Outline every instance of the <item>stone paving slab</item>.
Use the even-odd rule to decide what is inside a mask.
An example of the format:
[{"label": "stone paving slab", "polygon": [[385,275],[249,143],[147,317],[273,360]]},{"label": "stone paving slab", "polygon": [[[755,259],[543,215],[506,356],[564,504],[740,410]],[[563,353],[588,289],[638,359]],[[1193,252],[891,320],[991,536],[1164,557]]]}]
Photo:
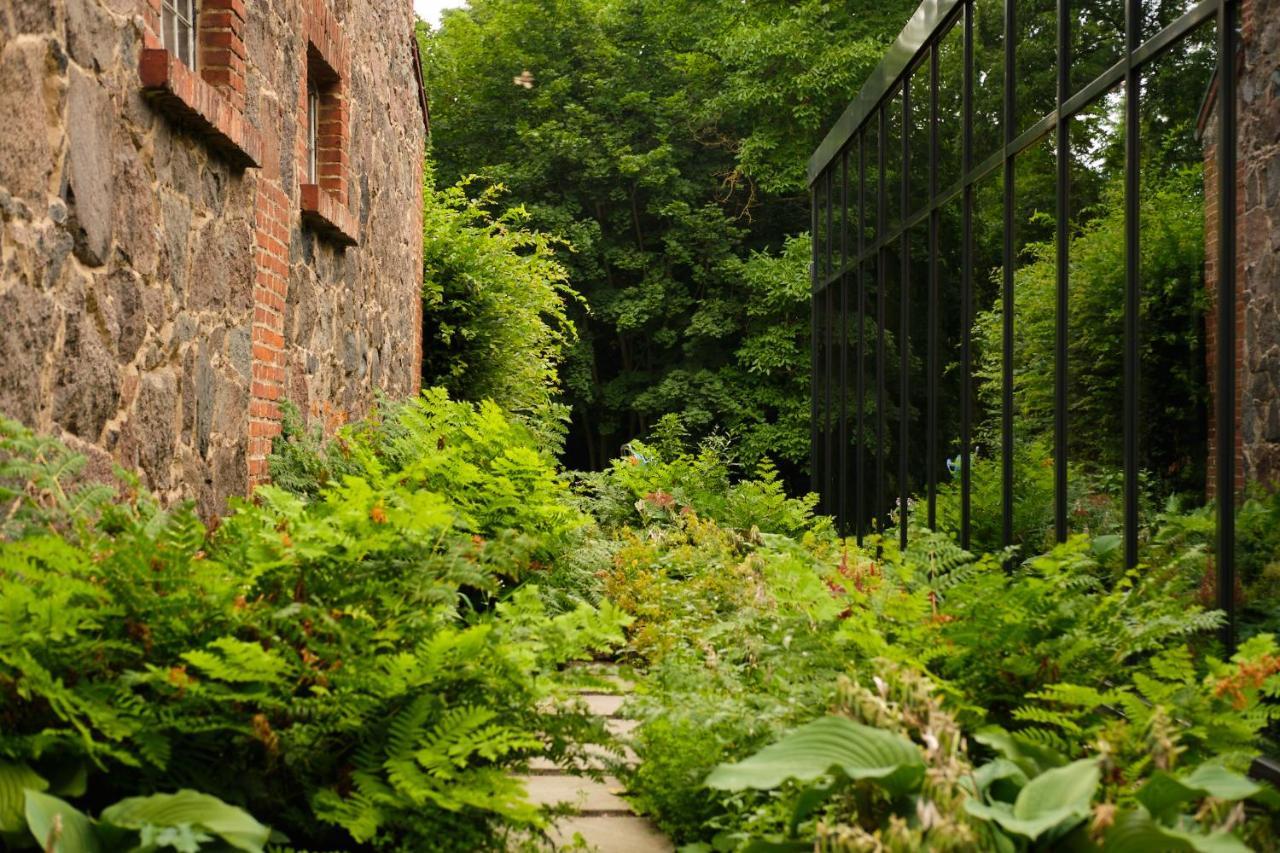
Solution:
[{"label": "stone paving slab", "polygon": [[617,717],[622,706],[626,700],[627,696],[618,694],[583,693],[579,696],[585,701],[590,712],[601,717]]},{"label": "stone paving slab", "polygon": [[526,785],[529,801],[536,805],[553,805],[567,802],[584,815],[601,815],[608,814],[627,815],[631,813],[630,804],[619,795],[625,790],[617,779],[608,776],[603,783],[582,777],[567,775],[532,775],[518,778]]},{"label": "stone paving slab", "polygon": [[606,728],[614,737],[621,738],[628,737],[639,725],[639,721],[619,718],[610,718],[606,720]]},{"label": "stone paving slab", "polygon": [[602,853],[671,853],[675,847],[646,819],[634,816],[586,817],[563,818],[549,833],[556,845],[568,847],[573,844],[575,834],[580,835],[588,846]]},{"label": "stone paving slab", "polygon": [[[587,756],[586,767],[593,769],[605,769],[609,763],[616,762],[620,760],[625,764],[634,766],[638,759],[637,755],[630,747],[625,747],[621,755],[606,750],[599,746],[592,745],[585,748]],[[530,771],[534,774],[544,774],[564,772],[563,768],[545,756],[538,756],[530,761]]]}]

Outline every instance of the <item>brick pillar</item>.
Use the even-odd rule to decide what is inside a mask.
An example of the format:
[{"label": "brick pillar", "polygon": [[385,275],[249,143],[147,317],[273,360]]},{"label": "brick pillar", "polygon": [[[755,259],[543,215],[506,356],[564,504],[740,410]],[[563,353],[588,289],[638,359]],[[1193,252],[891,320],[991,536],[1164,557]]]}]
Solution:
[{"label": "brick pillar", "polygon": [[255,278],[253,291],[254,309],[252,332],[252,378],[250,392],[248,459],[249,484],[251,488],[268,480],[267,458],[270,453],[272,439],[281,432],[280,400],[284,392],[285,366],[284,337],[284,313],[289,271],[288,248],[290,213],[289,196],[281,186],[278,150],[273,150],[267,158],[268,164],[258,182],[255,206]]},{"label": "brick pillar", "polygon": [[205,81],[217,87],[235,109],[243,111],[245,104],[245,71],[246,51],[242,36],[247,13],[243,0],[202,0],[198,20],[199,72]]},{"label": "brick pillar", "polygon": [[[1205,203],[1205,286],[1208,299],[1205,313],[1207,380],[1210,401],[1207,430],[1207,450],[1208,458],[1206,490],[1208,498],[1217,495],[1217,470],[1215,464],[1218,442],[1216,429],[1217,371],[1219,352],[1217,333],[1219,197],[1219,171],[1217,167],[1217,124],[1215,120],[1209,124],[1206,139],[1204,169]],[[1238,249],[1236,277],[1237,291],[1235,344],[1233,356],[1237,384],[1234,418],[1235,446],[1235,480],[1238,491],[1244,483],[1243,440],[1241,425],[1241,386],[1245,331],[1243,290],[1245,283],[1243,254]],[[1237,171],[1237,223],[1244,206],[1243,169],[1242,163]]]}]

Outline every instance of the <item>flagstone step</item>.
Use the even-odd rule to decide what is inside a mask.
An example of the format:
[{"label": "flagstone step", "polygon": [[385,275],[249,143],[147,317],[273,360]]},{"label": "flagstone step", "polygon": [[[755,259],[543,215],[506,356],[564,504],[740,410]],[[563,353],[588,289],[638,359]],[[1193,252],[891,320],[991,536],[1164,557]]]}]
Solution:
[{"label": "flagstone step", "polygon": [[560,774],[519,776],[525,784],[529,801],[536,805],[554,805],[566,803],[572,806],[582,815],[631,815],[630,804],[619,795],[625,790],[617,778],[605,777],[605,782],[598,782],[584,777]]},{"label": "flagstone step", "polygon": [[[634,766],[639,758],[634,751],[628,747],[624,747],[622,753],[611,752],[600,746],[592,745],[586,747],[586,768],[603,770],[619,761],[629,766]],[[565,768],[545,756],[538,756],[530,761],[530,773],[541,775],[568,772]]]},{"label": "flagstone step", "polygon": [[583,692],[578,695],[585,701],[590,712],[601,717],[617,717],[622,706],[628,697],[621,694],[608,694]]},{"label": "flagstone step", "polygon": [[603,853],[671,853],[675,848],[648,820],[635,816],[583,816],[563,819],[556,824],[549,834],[558,847],[571,847],[578,835],[590,848]]},{"label": "flagstone step", "polygon": [[606,728],[614,737],[621,738],[628,738],[640,724],[638,721],[634,720],[619,718],[608,718],[606,721]]}]

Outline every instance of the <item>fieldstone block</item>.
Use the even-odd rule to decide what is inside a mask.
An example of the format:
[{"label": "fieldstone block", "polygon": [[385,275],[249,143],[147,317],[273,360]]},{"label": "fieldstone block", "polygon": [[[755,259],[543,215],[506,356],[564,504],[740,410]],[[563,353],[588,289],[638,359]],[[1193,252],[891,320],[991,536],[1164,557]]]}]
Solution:
[{"label": "fieldstone block", "polygon": [[131,414],[121,430],[120,451],[124,462],[142,471],[153,489],[164,491],[171,487],[171,465],[175,452],[175,422],[177,403],[176,379],[166,370],[149,372],[141,376],[137,395]]},{"label": "fieldstone block", "polygon": [[53,346],[57,332],[57,320],[54,302],[49,296],[29,286],[18,284],[0,293],[0,317],[5,317],[5,333],[0,336],[0,381],[0,412],[31,426],[37,425],[41,398],[41,377],[46,355]]},{"label": "fieldstone block", "polygon": [[109,95],[96,79],[73,66],[69,76],[67,133],[69,146],[70,196],[67,200],[76,226],[72,229],[77,257],[88,266],[100,266],[105,263],[112,238],[114,207],[111,152],[113,109]]},{"label": "fieldstone block", "polygon": [[58,357],[59,375],[53,393],[53,419],[64,429],[89,441],[98,441],[105,424],[116,412],[120,394],[120,379],[115,357],[104,339],[103,319],[91,294],[87,294],[83,309],[67,316],[64,345]]},{"label": "fieldstone block", "polygon": [[[37,41],[9,42],[0,53],[0,115],[4,116],[4,140],[0,148],[0,186],[15,197],[40,200],[42,205],[53,176],[54,160],[49,141],[47,118],[49,108],[60,106],[46,101],[49,90],[45,85],[46,62],[49,52],[48,46]],[[53,91],[61,90],[55,83]]]},{"label": "fieldstone block", "polygon": [[72,59],[86,69],[98,71],[111,67],[118,38],[113,21],[96,0],[67,0],[67,23],[66,27],[67,49]]},{"label": "fieldstone block", "polygon": [[108,286],[115,309],[117,324],[116,352],[119,363],[124,365],[132,363],[147,333],[147,319],[143,296],[143,285],[136,273],[126,269],[114,271],[108,278]]}]

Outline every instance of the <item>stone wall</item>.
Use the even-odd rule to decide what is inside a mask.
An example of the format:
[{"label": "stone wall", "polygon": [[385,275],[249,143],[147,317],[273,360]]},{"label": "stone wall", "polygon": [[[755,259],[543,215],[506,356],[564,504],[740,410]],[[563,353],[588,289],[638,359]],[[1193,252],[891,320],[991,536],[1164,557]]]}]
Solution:
[{"label": "stone wall", "polygon": [[[1241,5],[1241,48],[1237,100],[1237,235],[1235,352],[1231,355],[1236,369],[1235,455],[1237,492],[1254,482],[1280,486],[1280,0],[1245,0]],[[1217,399],[1216,373],[1219,355],[1216,331],[1219,206],[1217,91],[1212,92],[1200,127],[1205,147],[1205,192],[1206,284],[1210,303],[1206,315],[1206,342],[1210,396]],[[1217,437],[1212,405],[1208,435],[1210,461],[1208,492],[1215,495],[1217,487],[1213,461],[1216,457]]]},{"label": "stone wall", "polygon": [[[262,477],[264,449],[278,428],[280,398],[292,400],[312,421],[332,425],[365,412],[378,388],[395,397],[415,392],[419,379],[422,161],[425,133],[410,43],[411,0],[205,0],[202,7],[236,12],[243,31],[229,41],[220,78],[165,77],[172,103],[142,88],[140,69],[144,51],[156,48],[154,0],[0,0],[0,324],[0,411],[83,449],[100,472],[117,463],[136,470],[165,499],[193,498],[207,516]],[[342,90],[349,123],[345,209],[359,242],[349,247],[303,222],[300,207],[305,101],[309,27],[321,15],[351,46]]]},{"label": "stone wall", "polygon": [[1240,192],[1239,233],[1241,316],[1238,333],[1241,337],[1238,370],[1240,401],[1239,425],[1243,481],[1280,485],[1280,0],[1247,0],[1244,9],[1242,35],[1244,58],[1239,85],[1239,130]]}]

